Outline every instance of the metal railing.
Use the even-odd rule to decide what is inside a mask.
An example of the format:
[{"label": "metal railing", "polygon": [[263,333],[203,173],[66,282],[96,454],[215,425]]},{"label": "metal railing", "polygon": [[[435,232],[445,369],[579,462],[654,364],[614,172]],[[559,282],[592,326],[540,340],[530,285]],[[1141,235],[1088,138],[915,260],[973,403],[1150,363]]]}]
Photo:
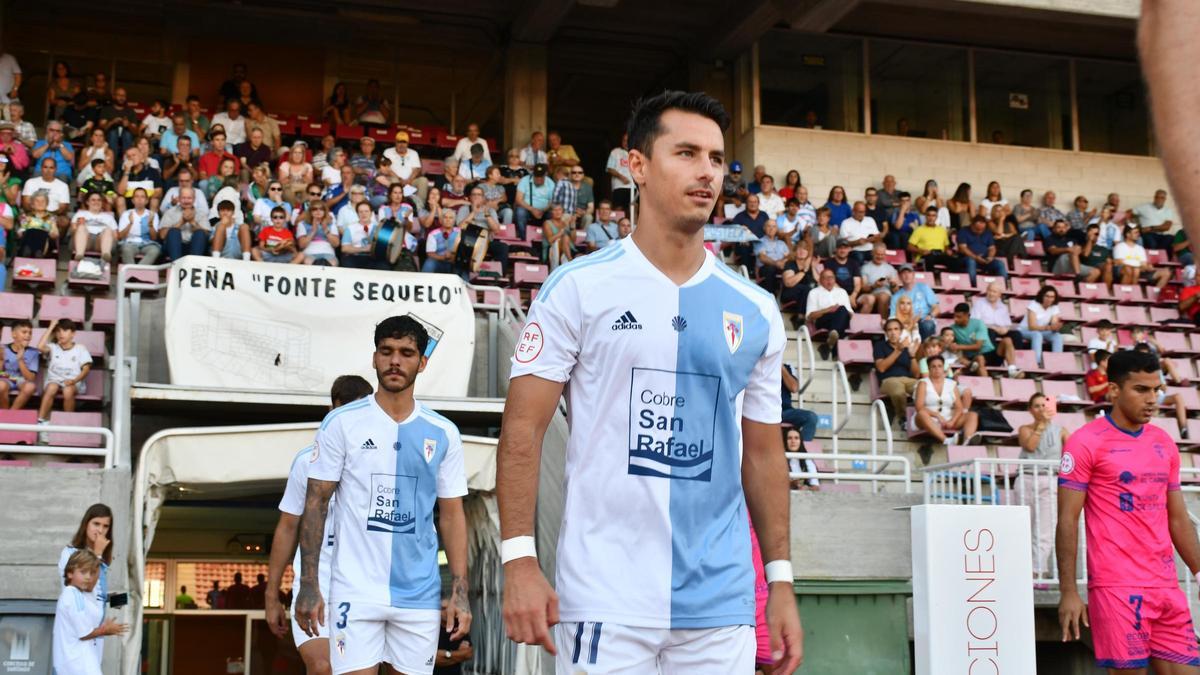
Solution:
[{"label": "metal railing", "polygon": [[[1050,586],[1060,583],[1054,542],[1057,519],[1057,474],[1060,462],[1052,460],[985,458],[974,459],[931,466],[923,469],[924,502],[930,504],[1013,505],[1031,507],[1032,550],[1035,562],[1034,583]],[[1077,583],[1086,585],[1086,539],[1081,516],[1077,561]]]},{"label": "metal railing", "polygon": [[816,357],[809,330],[806,326],[801,326],[797,336],[796,347],[796,359],[798,371],[796,375],[799,383],[797,394],[798,400],[798,405],[803,406],[803,394],[816,377]]},{"label": "metal railing", "polygon": [[103,458],[103,468],[114,468],[115,435],[113,431],[107,428],[68,425],[0,423],[0,431],[48,433],[67,433],[100,436],[103,440],[102,447],[87,447],[19,444],[0,444],[0,451],[21,454],[41,455],[45,454],[71,456],[88,456]]},{"label": "metal railing", "polygon": [[[848,422],[852,414],[853,405],[851,391],[844,364],[837,360],[831,371],[831,408],[832,450],[837,454],[839,447],[839,434]],[[838,411],[839,403],[839,384],[845,395],[845,417],[840,419]]]},{"label": "metal railing", "polygon": [[893,441],[892,426],[885,406],[882,399],[876,399],[871,405],[870,443],[872,455],[878,454],[878,429],[882,427],[886,449],[886,455],[892,456],[894,451]]},{"label": "metal railing", "polygon": [[[911,461],[905,456],[880,456],[850,453],[830,453],[788,452],[784,455],[790,460],[807,460],[815,467],[817,461],[826,460],[833,462],[834,472],[824,472],[817,470],[795,472],[789,470],[789,478],[793,480],[806,480],[814,478],[821,480],[830,480],[837,485],[843,481],[854,483],[871,483],[871,493],[879,491],[879,483],[901,483],[905,493],[912,493]],[[838,462],[862,463],[878,467],[864,472],[851,471],[847,472],[840,470]],[[900,465],[900,473],[884,473],[890,465]]]}]

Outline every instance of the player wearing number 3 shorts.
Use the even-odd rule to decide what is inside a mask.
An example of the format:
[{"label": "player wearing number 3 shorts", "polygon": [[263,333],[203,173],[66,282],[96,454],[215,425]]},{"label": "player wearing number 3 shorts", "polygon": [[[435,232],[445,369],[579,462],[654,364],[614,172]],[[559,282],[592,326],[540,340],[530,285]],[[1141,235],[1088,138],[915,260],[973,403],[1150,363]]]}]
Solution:
[{"label": "player wearing number 3 shorts", "polygon": [[[1200,547],[1180,490],[1180,459],[1178,447],[1166,432],[1149,422],[1157,411],[1157,391],[1161,385],[1159,360],[1152,354],[1130,350],[1113,355],[1107,367],[1113,410],[1075,431],[1065,444],[1059,476],[1057,550],[1061,587],[1059,614],[1064,640],[1080,638],[1080,623],[1091,628],[1097,665],[1115,673],[1147,673],[1150,668],[1158,675],[1200,674],[1200,659],[1188,601],[1180,589],[1174,554],[1176,550],[1193,576],[1200,568]],[[1086,513],[1088,603],[1086,610],[1076,587],[1077,535],[1080,510]]]},{"label": "player wearing number 3 shorts", "polygon": [[[461,437],[454,424],[414,400],[412,386],[427,362],[428,333],[420,322],[408,316],[387,318],[376,327],[373,360],[378,380],[377,393],[332,411],[321,424],[314,442],[300,532],[301,568],[300,591],[295,602],[296,621],[306,635],[314,635],[327,620],[332,673],[374,674],[381,662],[406,675],[432,674],[437,649],[441,611],[441,580],[437,562],[439,528],[453,585],[446,613],[446,626],[455,640],[469,633],[471,616],[467,595],[466,523],[461,498],[467,493]],[[337,498],[335,539],[327,609],[319,591],[320,558],[328,502],[335,489]],[[435,529],[433,517],[436,502],[440,526]]]},{"label": "player wearing number 3 shorts", "polygon": [[[560,267],[540,289],[515,351],[498,452],[497,482],[504,569],[503,613],[507,633],[515,642],[540,645],[556,655],[557,673],[722,675],[753,672],[755,664],[755,583],[749,527],[752,520],[759,537],[769,586],[766,616],[772,642],[772,658],[780,672],[794,672],[801,659],[801,635],[790,566],[788,473],[779,428],[780,365],[786,338],[776,300],[704,249],[703,232],[724,175],[723,132],[729,121],[718,101],[699,93],[667,92],[637,104],[629,123],[630,171],[641,195],[637,230],[616,244]],[[569,404],[563,516],[557,544],[556,592],[538,567],[533,537],[541,443],[564,390]]]}]

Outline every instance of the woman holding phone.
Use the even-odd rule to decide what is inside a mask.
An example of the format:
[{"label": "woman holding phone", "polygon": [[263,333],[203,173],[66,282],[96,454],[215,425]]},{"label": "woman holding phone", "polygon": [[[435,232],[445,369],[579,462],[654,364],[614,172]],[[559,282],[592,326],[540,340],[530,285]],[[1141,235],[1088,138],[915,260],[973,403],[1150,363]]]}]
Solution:
[{"label": "woman holding phone", "polygon": [[[1056,481],[1052,467],[1020,466],[1021,471],[1017,489],[1023,504],[1030,506],[1033,560],[1033,570],[1036,577],[1045,578],[1052,576],[1052,559],[1054,550],[1056,519]],[[1067,431],[1054,421],[1057,411],[1055,397],[1036,393],[1029,398],[1029,411],[1033,418],[1032,422],[1018,428],[1018,438],[1021,449],[1019,459],[1060,461],[1064,445],[1067,439]]]}]

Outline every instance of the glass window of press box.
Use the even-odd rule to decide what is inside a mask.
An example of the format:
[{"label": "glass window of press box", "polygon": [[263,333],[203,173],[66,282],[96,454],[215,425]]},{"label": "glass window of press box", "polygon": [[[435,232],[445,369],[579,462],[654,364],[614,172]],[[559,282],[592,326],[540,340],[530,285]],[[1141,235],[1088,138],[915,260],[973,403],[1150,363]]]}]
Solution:
[{"label": "glass window of press box", "polygon": [[[758,42],[761,124],[863,132],[863,94],[869,90],[871,134],[965,141],[971,140],[971,96],[975,98],[975,139],[978,143],[1136,155],[1153,155],[1153,138],[1145,89],[1137,64],[1077,59],[986,49],[921,44],[903,41],[809,34],[781,29],[769,32]],[[1074,71],[1078,128],[1073,127],[1071,89],[1072,67]],[[862,81],[864,51],[867,59],[867,81]]]},{"label": "glass window of press box", "polygon": [[949,140],[969,140],[967,54],[966,49],[929,46],[903,42],[873,40],[869,42],[872,133]]},{"label": "glass window of press box", "polygon": [[858,132],[862,132],[862,40],[781,30],[767,32],[759,43],[760,117],[762,124]]},{"label": "glass window of press box", "polygon": [[977,139],[980,143],[1003,144],[1025,147],[1060,149],[1072,149],[1069,61],[1065,59],[982,50],[975,52],[975,72]]}]

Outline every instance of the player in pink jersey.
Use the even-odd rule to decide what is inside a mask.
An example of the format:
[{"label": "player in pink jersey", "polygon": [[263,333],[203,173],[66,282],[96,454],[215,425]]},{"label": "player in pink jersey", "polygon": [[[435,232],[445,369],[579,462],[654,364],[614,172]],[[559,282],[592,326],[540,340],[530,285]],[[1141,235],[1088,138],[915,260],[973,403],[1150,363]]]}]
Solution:
[{"label": "player in pink jersey", "polygon": [[[1109,359],[1108,374],[1113,407],[1111,415],[1101,416],[1074,432],[1065,445],[1059,476],[1059,516],[1056,545],[1061,583],[1059,615],[1064,641],[1080,638],[1080,624],[1091,627],[1097,665],[1115,673],[1147,673],[1150,667],[1158,675],[1200,675],[1200,658],[1187,599],[1180,590],[1174,559],[1176,549],[1193,575],[1200,570],[1200,546],[1180,491],[1179,449],[1166,432],[1149,423],[1157,409],[1157,392],[1160,386],[1159,363],[1155,356],[1130,350],[1118,353]],[[1086,512],[1087,559],[1089,604],[1086,609],[1076,587],[1077,534],[1080,511]]]}]

